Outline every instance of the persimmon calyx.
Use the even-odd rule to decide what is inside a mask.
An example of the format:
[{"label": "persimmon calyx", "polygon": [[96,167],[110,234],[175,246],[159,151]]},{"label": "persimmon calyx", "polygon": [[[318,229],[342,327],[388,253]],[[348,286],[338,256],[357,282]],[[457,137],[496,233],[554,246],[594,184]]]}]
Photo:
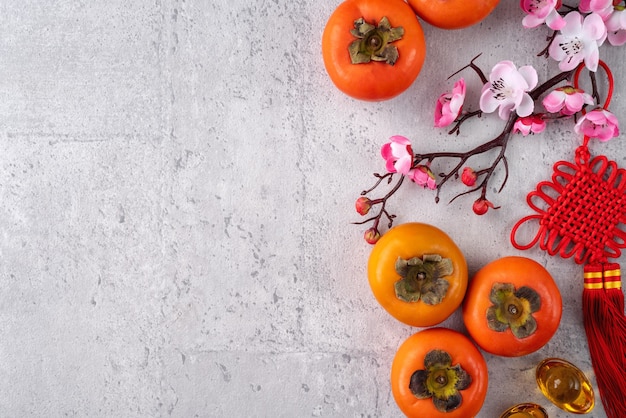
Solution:
[{"label": "persimmon calyx", "polygon": [[393,28],[390,23],[387,17],[382,17],[377,26],[366,22],[363,17],[354,21],[354,28],[350,31],[357,39],[352,42],[348,48],[352,64],[361,64],[368,63],[372,61],[383,62],[393,66],[399,58],[399,53],[397,47],[389,44],[400,39],[404,34],[404,27]]},{"label": "persimmon calyx", "polygon": [[489,328],[498,332],[503,332],[510,328],[515,337],[521,339],[532,335],[537,329],[537,323],[532,314],[541,308],[541,299],[538,293],[532,288],[525,286],[515,289],[514,285],[509,283],[495,283],[492,288],[489,297],[493,305],[488,308],[486,315]]},{"label": "persimmon calyx", "polygon": [[435,407],[441,412],[450,412],[458,408],[462,402],[462,396],[460,391],[468,388],[472,382],[471,376],[458,364],[453,366],[450,354],[443,350],[434,349],[428,352],[424,359],[424,363],[425,369],[416,371],[412,374],[409,385],[411,392],[419,399],[426,399],[431,398]]},{"label": "persimmon calyx", "polygon": [[420,300],[429,305],[435,305],[441,303],[445,296],[449,286],[449,282],[444,277],[451,275],[454,271],[451,259],[444,258],[437,254],[426,254],[421,257],[414,257],[408,260],[405,260],[399,257],[395,264],[396,272],[403,278],[398,281],[394,285],[396,297],[405,302],[418,302]]}]

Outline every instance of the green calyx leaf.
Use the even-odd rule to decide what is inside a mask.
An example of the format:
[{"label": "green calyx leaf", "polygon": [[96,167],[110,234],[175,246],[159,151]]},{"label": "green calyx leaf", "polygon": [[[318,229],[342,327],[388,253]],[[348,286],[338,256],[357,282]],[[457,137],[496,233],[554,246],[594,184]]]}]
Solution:
[{"label": "green calyx leaf", "polygon": [[350,31],[357,39],[350,44],[348,48],[352,64],[359,64],[368,63],[372,61],[379,62],[384,62],[390,65],[394,65],[399,57],[398,48],[389,44],[402,38],[404,31],[403,27],[392,28],[390,23],[387,17],[383,17],[377,26],[366,22],[362,17],[354,21],[354,28]]},{"label": "green calyx leaf", "polygon": [[510,283],[495,283],[492,288],[490,294],[490,301],[494,304],[487,309],[486,317],[489,328],[498,332],[504,332],[509,328],[515,337],[521,339],[531,335],[537,330],[537,324],[532,314],[541,308],[541,300],[539,294],[533,289],[527,286],[524,286],[517,289]]},{"label": "green calyx leaf", "polygon": [[462,397],[460,391],[468,388],[472,382],[471,376],[458,364],[453,366],[451,356],[445,351],[436,349],[427,353],[424,360],[425,369],[416,371],[412,374],[409,385],[409,389],[417,398],[422,399],[432,398],[434,406],[441,412],[450,412],[458,408],[462,402]]},{"label": "green calyx leaf", "polygon": [[453,265],[451,260],[435,254],[426,254],[422,258],[416,257],[406,260],[398,258],[395,265],[396,271],[402,278],[394,284],[396,296],[401,300],[407,302],[417,302],[421,301],[429,305],[436,305],[442,302],[446,294],[449,287],[449,282],[445,278],[453,273]]}]

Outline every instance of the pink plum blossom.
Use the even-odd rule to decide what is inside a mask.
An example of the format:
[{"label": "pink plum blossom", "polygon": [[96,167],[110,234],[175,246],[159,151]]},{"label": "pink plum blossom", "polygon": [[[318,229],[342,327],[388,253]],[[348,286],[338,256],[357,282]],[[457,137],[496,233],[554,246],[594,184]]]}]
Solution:
[{"label": "pink plum blossom", "polygon": [[613,0],[580,0],[578,8],[579,8],[580,12],[587,14],[588,13],[596,13],[600,15],[604,19],[610,15],[614,8],[613,4]]},{"label": "pink plum blossom", "polygon": [[626,9],[616,10],[605,20],[605,24],[608,32],[608,40],[611,45],[617,46],[622,45],[626,43]]},{"label": "pink plum blossom", "polygon": [[535,114],[525,117],[520,117],[515,123],[513,128],[515,133],[521,133],[524,137],[530,134],[541,133],[545,129],[546,123],[541,114]]},{"label": "pink plum blossom", "polygon": [[559,112],[563,115],[570,116],[580,112],[585,104],[592,105],[594,101],[591,95],[583,91],[572,86],[566,86],[557,88],[544,97],[542,103],[546,110],[551,113],[555,113]]},{"label": "pink plum blossom", "polygon": [[575,126],[574,129],[576,133],[583,133],[586,137],[595,138],[601,141],[607,141],[619,135],[619,121],[612,113],[607,110],[600,108],[594,110],[589,112],[582,116]]},{"label": "pink plum blossom", "polygon": [[383,145],[381,149],[381,155],[386,161],[386,168],[388,172],[393,173],[397,172],[401,174],[408,174],[411,169],[413,161],[413,152],[411,146],[410,140],[402,136],[397,135],[390,138],[390,142]]},{"label": "pink plum blossom", "polygon": [[454,122],[460,113],[465,99],[466,91],[466,85],[464,79],[460,78],[454,85],[452,92],[443,93],[437,100],[434,119],[436,127],[445,127]]},{"label": "pink plum blossom", "polygon": [[412,180],[417,184],[433,190],[436,189],[436,184],[435,177],[433,173],[428,166],[424,165],[419,165],[414,169],[410,170],[408,177]]},{"label": "pink plum blossom", "polygon": [[596,13],[592,13],[584,17],[579,13],[574,11],[569,13],[565,17],[566,24],[560,31],[550,45],[549,50],[549,55],[554,59],[560,62],[558,67],[563,71],[568,71],[574,69],[583,61],[588,69],[595,72],[597,69],[599,58],[599,47],[604,41],[607,35],[607,31],[601,16]]},{"label": "pink plum blossom", "polygon": [[561,5],[561,0],[520,0],[520,6],[527,15],[523,18],[522,23],[525,28],[533,28],[545,23],[550,28],[554,30],[560,30],[565,24],[565,20],[560,15],[557,10]]},{"label": "pink plum blossom", "polygon": [[528,116],[534,111],[534,102],[528,93],[531,90],[537,85],[538,79],[536,70],[531,66],[524,66],[517,69],[514,63],[510,61],[502,61],[494,66],[489,77],[489,82],[484,85],[482,91],[480,99],[480,109],[486,113],[491,113],[499,108],[499,115],[501,119],[507,119],[510,113],[515,110],[519,116]]}]

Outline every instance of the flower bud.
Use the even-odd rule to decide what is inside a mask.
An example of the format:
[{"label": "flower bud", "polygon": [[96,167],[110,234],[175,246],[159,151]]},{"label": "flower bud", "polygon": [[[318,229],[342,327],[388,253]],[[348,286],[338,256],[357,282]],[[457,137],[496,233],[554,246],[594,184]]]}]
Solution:
[{"label": "flower bud", "polygon": [[374,244],[380,239],[380,235],[379,231],[375,228],[371,228],[365,231],[364,236],[364,240],[365,238],[366,242],[373,245]]},{"label": "flower bud", "polygon": [[363,216],[367,214],[369,211],[372,205],[372,201],[368,198],[364,196],[357,198],[355,205],[356,210],[359,214]]},{"label": "flower bud", "polygon": [[475,171],[470,167],[465,167],[462,172],[461,179],[464,184],[470,187],[474,186],[476,182],[477,178],[477,175]]},{"label": "flower bud", "polygon": [[489,208],[497,209],[500,207],[495,207],[493,203],[484,198],[478,198],[473,204],[473,208],[472,208],[475,214],[479,215],[483,215],[487,212]]}]

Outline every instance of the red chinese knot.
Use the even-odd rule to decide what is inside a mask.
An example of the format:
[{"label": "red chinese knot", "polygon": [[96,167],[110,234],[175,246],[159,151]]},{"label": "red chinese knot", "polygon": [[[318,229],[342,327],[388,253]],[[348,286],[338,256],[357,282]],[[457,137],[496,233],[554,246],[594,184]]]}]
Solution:
[{"label": "red chinese knot", "polygon": [[[576,150],[576,163],[562,161],[555,163],[551,181],[542,181],[527,197],[528,205],[538,213],[522,218],[514,227],[511,233],[511,241],[515,248],[522,250],[528,249],[537,244],[551,255],[559,255],[564,258],[574,257],[577,264],[606,262],[607,258],[618,258],[621,254],[621,249],[626,247],[626,170],[617,167],[616,163],[600,155],[590,160],[586,144]],[[516,235],[521,225],[534,220],[539,220],[539,227],[535,236],[528,244],[522,245],[517,242]],[[538,205],[536,199],[541,201]]]}]

